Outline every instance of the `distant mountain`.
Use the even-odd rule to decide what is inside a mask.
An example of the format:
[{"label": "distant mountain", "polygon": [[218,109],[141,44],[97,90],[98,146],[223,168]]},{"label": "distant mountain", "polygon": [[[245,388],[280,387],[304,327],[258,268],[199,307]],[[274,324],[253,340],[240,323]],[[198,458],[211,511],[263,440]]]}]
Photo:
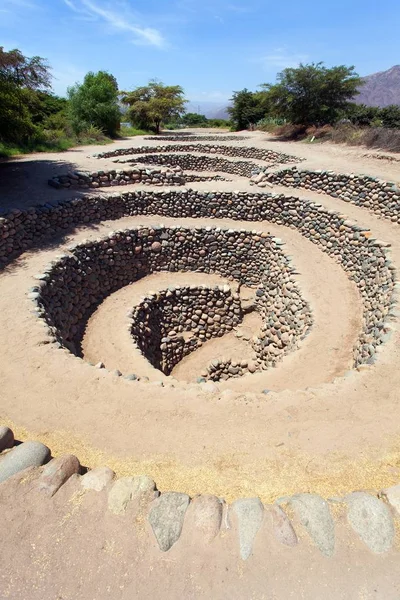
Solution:
[{"label": "distant mountain", "polygon": [[375,106],[384,107],[393,104],[400,104],[400,65],[396,65],[386,71],[377,72],[362,79],[366,82],[360,89],[360,94],[353,100],[358,104],[365,104],[369,106]]},{"label": "distant mountain", "polygon": [[186,105],[186,112],[191,112],[205,115],[208,118],[229,119],[229,114],[227,111],[227,102],[224,106],[217,102],[191,101]]}]

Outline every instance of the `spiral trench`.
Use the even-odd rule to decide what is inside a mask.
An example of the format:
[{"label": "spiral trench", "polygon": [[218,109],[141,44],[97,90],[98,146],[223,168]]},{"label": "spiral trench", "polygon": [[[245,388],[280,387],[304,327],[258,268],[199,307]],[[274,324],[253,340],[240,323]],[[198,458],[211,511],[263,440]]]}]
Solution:
[{"label": "spiral trench", "polygon": [[[3,243],[10,249],[0,281],[2,424],[12,425],[19,438],[39,439],[49,445],[55,455],[68,452],[78,455],[85,466],[109,465],[120,475],[145,473],[155,479],[162,490],[215,494],[231,500],[240,496],[258,496],[266,502],[299,491],[320,493],[326,497],[355,489],[376,489],[397,482],[399,476],[397,407],[400,396],[397,269],[400,262],[400,195],[382,183],[375,202],[355,195],[371,184],[361,179],[347,198],[307,187],[299,173],[312,172],[317,181],[330,176],[341,194],[354,185],[316,170],[316,163],[271,148],[272,155],[264,160],[265,144],[255,133],[248,138],[222,139],[133,140],[122,153],[91,159],[92,168],[115,179],[115,169],[145,169],[147,180],[101,189],[86,190],[76,201],[71,189],[46,209],[2,215]],[[17,236],[27,214],[34,221],[51,218],[50,232],[29,241]],[[153,170],[160,168],[188,181],[170,188],[171,179],[152,186]],[[185,344],[195,348],[178,361],[170,360],[171,352]],[[209,303],[206,313],[195,316],[202,293]],[[143,343],[146,318],[148,340],[158,340],[155,350]],[[67,213],[62,229],[49,215]],[[182,313],[192,325],[179,332]],[[283,328],[279,333],[271,314],[278,315]],[[235,310],[224,312],[227,296]],[[85,277],[93,282],[88,299]],[[217,298],[222,312],[215,322]],[[226,366],[221,379],[216,363]],[[264,180],[254,171],[265,169]],[[200,320],[206,327],[195,332]],[[234,173],[238,163],[243,174]]]}]

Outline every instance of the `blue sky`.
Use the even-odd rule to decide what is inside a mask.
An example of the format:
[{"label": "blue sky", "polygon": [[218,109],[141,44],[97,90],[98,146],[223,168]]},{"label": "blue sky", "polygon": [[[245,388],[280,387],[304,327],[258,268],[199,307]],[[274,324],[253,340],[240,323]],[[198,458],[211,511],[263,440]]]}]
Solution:
[{"label": "blue sky", "polygon": [[244,88],[254,89],[263,82],[275,82],[275,74],[287,66],[295,66],[300,62],[324,61],[328,66],[339,64],[355,65],[361,76],[387,69],[400,62],[400,0],[319,0],[203,0],[0,0],[0,43],[7,50],[18,47],[27,55],[39,55],[47,58],[55,77],[53,88],[56,93],[64,95],[68,85],[81,81],[87,71],[107,70],[116,76],[120,89],[131,89],[155,77],[166,84],[182,84],[188,98],[194,102],[210,101],[223,105],[230,96],[232,91]]}]

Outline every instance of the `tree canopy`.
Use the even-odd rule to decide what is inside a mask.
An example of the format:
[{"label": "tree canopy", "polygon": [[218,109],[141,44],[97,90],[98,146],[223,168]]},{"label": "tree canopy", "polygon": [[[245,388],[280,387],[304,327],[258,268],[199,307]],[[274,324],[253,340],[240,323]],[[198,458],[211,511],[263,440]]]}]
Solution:
[{"label": "tree canopy", "polygon": [[339,119],[342,112],[348,105],[349,101],[357,95],[358,89],[362,84],[362,80],[354,70],[354,67],[338,66],[327,68],[321,63],[302,64],[297,68],[287,68],[277,75],[278,82],[274,85],[266,84],[261,86],[266,95],[266,103],[271,116],[283,118],[294,124],[311,125],[318,125],[333,124]]},{"label": "tree canopy", "polygon": [[75,132],[78,133],[92,125],[96,126],[109,136],[115,136],[120,124],[120,110],[118,104],[118,86],[115,77],[104,71],[100,71],[96,73],[92,72],[87,73],[82,84],[76,84],[68,89],[69,105],[69,113],[72,126]]},{"label": "tree canopy", "polygon": [[34,121],[29,110],[29,103],[34,101],[40,90],[43,96],[49,96],[44,92],[50,88],[51,76],[49,67],[44,59],[38,56],[26,57],[18,50],[5,51],[3,47],[0,48],[0,140],[8,142],[22,142],[27,140],[35,131]]},{"label": "tree canopy", "polygon": [[153,128],[158,135],[162,124],[170,120],[180,117],[184,112],[185,101],[183,89],[179,85],[171,86],[167,86],[157,80],[152,80],[145,86],[139,87],[130,92],[125,92],[123,96],[123,102],[129,106],[128,115],[131,123],[141,128],[146,129]]},{"label": "tree canopy", "polygon": [[205,115],[200,114],[196,113],[185,113],[182,118],[182,124],[189,127],[196,127],[200,126],[205,125],[207,124],[208,120]]},{"label": "tree canopy", "polygon": [[266,95],[260,92],[253,92],[246,89],[239,91],[234,91],[231,100],[232,106],[228,108],[228,111],[236,129],[241,130],[248,128],[256,123],[265,116],[266,110]]}]

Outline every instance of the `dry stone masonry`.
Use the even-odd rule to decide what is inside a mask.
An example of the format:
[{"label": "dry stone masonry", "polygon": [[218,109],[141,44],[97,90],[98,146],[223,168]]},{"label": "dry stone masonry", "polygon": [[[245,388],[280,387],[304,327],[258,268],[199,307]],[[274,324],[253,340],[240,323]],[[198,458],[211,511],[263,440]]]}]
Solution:
[{"label": "dry stone masonry", "polygon": [[245,146],[240,146],[200,144],[188,144],[190,145],[158,146],[147,146],[126,148],[97,154],[97,158],[106,158],[130,155],[138,155],[153,153],[179,153],[186,152],[191,153],[214,154],[263,160],[273,164],[300,162],[304,159],[267,149]]},{"label": "dry stone masonry", "polygon": [[134,167],[121,170],[115,170],[88,172],[77,171],[55,176],[47,182],[49,185],[57,189],[94,189],[117,186],[124,186],[133,184],[137,184],[157,186],[182,186],[189,182],[208,181],[225,181],[226,179],[219,175],[212,175],[204,176],[191,173],[186,175],[180,166],[175,166],[169,169],[151,169],[143,167]]},{"label": "dry stone masonry", "polygon": [[[199,227],[192,230],[181,227],[170,228],[157,227],[113,232],[108,238],[79,244],[38,277],[38,283],[31,295],[37,306],[37,311],[45,320],[57,342],[79,355],[81,337],[87,320],[101,301],[111,293],[130,283],[157,271],[193,271],[219,274],[255,288],[256,306],[265,321],[259,336],[254,339],[254,371],[274,365],[306,335],[312,322],[310,311],[291,278],[292,268],[276,240],[265,234],[243,230],[203,229]],[[151,363],[166,374],[186,355],[210,337],[223,335],[242,320],[242,310],[239,296],[228,288],[221,289],[168,290],[152,298],[146,298],[132,314],[132,335],[138,347]],[[243,366],[240,370],[232,367],[228,374],[238,376],[249,370]],[[213,369],[210,379],[218,380],[218,371]]]},{"label": "dry stone masonry", "polygon": [[170,170],[138,168],[128,168],[121,170],[115,170],[88,172],[78,171],[70,172],[64,175],[58,175],[47,181],[49,185],[58,189],[68,188],[73,189],[81,189],[100,188],[114,186],[125,186],[131,184],[136,184],[162,186],[162,185],[175,186],[185,185],[186,181],[180,174]]},{"label": "dry stone masonry", "polygon": [[[377,347],[390,335],[390,319],[397,301],[399,287],[394,268],[387,255],[388,251],[385,244],[369,236],[368,231],[347,221],[345,217],[314,203],[291,196],[256,193],[202,192],[184,189],[180,192],[173,190],[154,192],[138,191],[103,197],[92,196],[49,204],[24,211],[15,210],[0,219],[1,240],[0,245],[0,259],[4,265],[17,255],[41,242],[45,238],[68,230],[77,225],[97,222],[104,219],[117,219],[127,215],[145,214],[162,216],[228,218],[252,221],[269,221],[294,228],[338,261],[358,287],[363,304],[363,328],[354,352],[355,365],[374,362]],[[230,269],[229,274],[236,278],[234,270]]]},{"label": "dry stone masonry", "polygon": [[144,139],[147,141],[151,141],[158,140],[156,141],[179,142],[186,142],[203,141],[207,142],[220,141],[224,142],[227,141],[231,142],[234,141],[241,141],[245,140],[250,139],[249,136],[237,135],[233,136],[225,135],[200,135],[178,134],[163,136],[151,137],[145,137]]},{"label": "dry stone masonry", "polygon": [[215,156],[203,155],[179,154],[170,154],[166,155],[160,154],[148,154],[144,155],[136,156],[134,164],[139,163],[149,165],[154,165],[165,166],[169,168],[178,167],[184,170],[195,171],[209,171],[214,172],[218,171],[230,174],[237,175],[249,178],[255,173],[259,173],[262,169],[259,164],[249,161],[231,160]]},{"label": "dry stone masonry", "polygon": [[169,375],[174,367],[187,355],[197,349],[205,342],[214,337],[220,337],[235,327],[242,320],[242,311],[239,295],[227,285],[213,287],[201,286],[171,287],[158,293],[146,297],[132,312],[132,325],[131,330],[134,341],[144,355],[154,367]]},{"label": "dry stone masonry", "polygon": [[395,183],[383,181],[370,176],[351,174],[339,174],[332,171],[316,171],[300,170],[294,168],[267,174],[261,179],[284,186],[314,190],[362,207],[388,219],[394,223],[400,223],[400,190]]}]

